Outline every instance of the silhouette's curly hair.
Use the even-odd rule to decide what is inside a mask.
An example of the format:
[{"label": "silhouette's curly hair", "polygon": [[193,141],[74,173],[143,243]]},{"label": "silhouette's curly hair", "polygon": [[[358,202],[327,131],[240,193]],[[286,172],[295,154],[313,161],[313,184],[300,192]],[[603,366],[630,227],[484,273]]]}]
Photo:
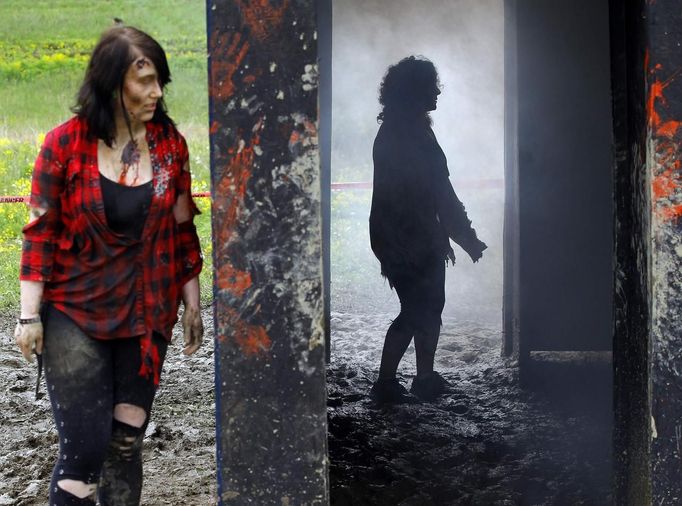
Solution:
[{"label": "silhouette's curly hair", "polygon": [[432,84],[440,87],[437,69],[433,63],[425,57],[412,55],[402,59],[396,64],[389,66],[380,85],[379,96],[379,101],[383,109],[377,117],[379,123],[394,114],[401,114],[410,113],[418,115],[424,113],[425,117],[429,119],[428,112],[420,110],[423,97]]}]

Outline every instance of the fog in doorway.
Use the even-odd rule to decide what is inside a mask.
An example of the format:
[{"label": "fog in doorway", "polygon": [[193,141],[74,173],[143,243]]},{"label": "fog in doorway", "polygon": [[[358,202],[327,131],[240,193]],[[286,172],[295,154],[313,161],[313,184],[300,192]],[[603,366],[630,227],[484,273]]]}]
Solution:
[{"label": "fog in doorway", "polygon": [[[372,144],[379,126],[375,118],[379,112],[378,93],[381,80],[388,67],[408,55],[423,55],[437,66],[443,88],[437,110],[432,113],[434,131],[446,155],[454,187],[480,237],[489,247],[481,261],[474,265],[463,251],[456,246],[457,265],[447,269],[445,316],[473,319],[500,326],[502,301],[503,149],[503,4],[502,0],[420,1],[345,0],[333,4],[332,182],[370,182],[372,178]],[[334,189],[332,193],[332,309],[350,313],[397,312],[397,297],[380,276],[378,263],[369,248],[368,221],[371,189]]]}]

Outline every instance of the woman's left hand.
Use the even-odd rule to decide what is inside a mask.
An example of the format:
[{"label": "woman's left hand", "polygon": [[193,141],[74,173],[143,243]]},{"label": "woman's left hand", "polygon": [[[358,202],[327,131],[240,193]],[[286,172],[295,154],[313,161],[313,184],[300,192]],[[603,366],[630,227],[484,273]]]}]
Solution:
[{"label": "woman's left hand", "polygon": [[42,354],[43,342],[43,326],[41,322],[26,324],[17,323],[14,333],[15,340],[23,355],[28,362],[32,362],[34,353],[38,355]]},{"label": "woman's left hand", "polygon": [[204,330],[203,324],[199,307],[191,305],[189,306],[185,306],[184,312],[181,320],[183,329],[184,339],[184,345],[183,353],[186,355],[190,355],[196,352],[202,343]]}]

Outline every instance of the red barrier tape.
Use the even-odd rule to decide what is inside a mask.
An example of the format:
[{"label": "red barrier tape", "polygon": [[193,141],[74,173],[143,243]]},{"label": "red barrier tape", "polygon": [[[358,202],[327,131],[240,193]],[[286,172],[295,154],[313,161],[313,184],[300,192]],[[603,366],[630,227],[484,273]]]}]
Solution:
[{"label": "red barrier tape", "polygon": [[27,195],[26,197],[20,196],[0,196],[0,204],[5,203],[21,203],[28,202],[29,198]]},{"label": "red barrier tape", "polygon": [[[28,203],[30,197],[26,196],[0,196],[0,204],[7,203]],[[197,192],[192,194],[193,197],[198,198],[205,198],[210,197],[210,192]]]},{"label": "red barrier tape", "polygon": [[[462,179],[458,180],[453,180],[453,186],[457,189],[500,189],[504,188],[504,183],[503,179]],[[331,183],[331,190],[372,189],[372,181],[368,182],[353,182]]]},{"label": "red barrier tape", "polygon": [[[456,189],[500,189],[504,188],[504,184],[503,179],[471,179],[467,180],[454,180],[453,184]],[[372,189],[372,181],[368,182],[343,182],[331,183],[331,188],[333,191],[346,190],[367,190]],[[0,204],[7,203],[28,203],[29,196],[0,196]],[[196,192],[191,195],[196,198],[211,198],[210,192]]]}]

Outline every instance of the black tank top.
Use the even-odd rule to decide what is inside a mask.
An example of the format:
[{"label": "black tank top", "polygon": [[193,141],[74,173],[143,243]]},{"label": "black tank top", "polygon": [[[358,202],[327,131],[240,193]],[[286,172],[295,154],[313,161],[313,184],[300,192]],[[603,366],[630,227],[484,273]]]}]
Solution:
[{"label": "black tank top", "polygon": [[140,240],[149,210],[152,194],[152,181],[138,186],[128,186],[120,184],[100,175],[101,186],[105,213],[108,225],[113,231]]}]

